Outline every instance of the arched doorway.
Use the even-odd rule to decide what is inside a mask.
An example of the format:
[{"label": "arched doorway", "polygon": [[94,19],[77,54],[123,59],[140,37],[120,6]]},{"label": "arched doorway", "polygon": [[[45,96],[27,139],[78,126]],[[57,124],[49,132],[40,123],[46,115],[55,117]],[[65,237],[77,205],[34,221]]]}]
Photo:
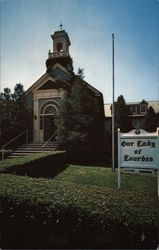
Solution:
[{"label": "arched doorway", "polygon": [[43,140],[46,141],[51,137],[56,130],[56,127],[54,121],[54,116],[57,111],[57,107],[53,104],[52,103],[48,103],[46,104],[45,104],[41,110],[40,119],[40,129],[43,130]]}]

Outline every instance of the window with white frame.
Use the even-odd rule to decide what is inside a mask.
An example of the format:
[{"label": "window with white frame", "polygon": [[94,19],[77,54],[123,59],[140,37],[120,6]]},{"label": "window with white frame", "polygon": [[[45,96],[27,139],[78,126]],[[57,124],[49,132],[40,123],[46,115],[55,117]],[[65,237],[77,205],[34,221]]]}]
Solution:
[{"label": "window with white frame", "polygon": [[137,106],[136,105],[132,105],[131,108],[131,110],[132,114],[136,114],[137,112]]},{"label": "window with white frame", "polygon": [[57,107],[51,103],[49,103],[45,104],[41,109],[40,116],[40,130],[43,130],[44,124],[44,116],[52,115],[52,116],[56,113],[57,109]]},{"label": "window with white frame", "polygon": [[142,113],[146,113],[146,105],[141,105],[140,108],[140,112]]}]

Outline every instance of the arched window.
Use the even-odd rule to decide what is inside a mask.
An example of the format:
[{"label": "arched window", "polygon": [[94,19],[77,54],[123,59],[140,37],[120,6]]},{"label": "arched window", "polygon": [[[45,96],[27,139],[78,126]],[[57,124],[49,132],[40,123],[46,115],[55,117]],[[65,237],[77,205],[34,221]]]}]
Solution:
[{"label": "arched window", "polygon": [[56,104],[55,106],[52,102],[48,102],[42,106],[40,113],[40,130],[43,130],[44,124],[44,116],[53,116],[57,111],[58,109]]},{"label": "arched window", "polygon": [[57,44],[57,51],[60,52],[61,51],[63,47],[61,42],[60,42],[58,43]]},{"label": "arched window", "polygon": [[46,115],[53,115],[56,111],[56,110],[55,106],[54,106],[50,104],[51,105],[46,106],[43,111],[43,114]]}]

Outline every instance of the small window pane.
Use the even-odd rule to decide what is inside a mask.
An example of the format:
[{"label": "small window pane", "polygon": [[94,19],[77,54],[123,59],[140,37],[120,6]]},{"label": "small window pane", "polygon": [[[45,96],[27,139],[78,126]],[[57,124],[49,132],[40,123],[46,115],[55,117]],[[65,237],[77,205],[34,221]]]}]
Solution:
[{"label": "small window pane", "polygon": [[146,111],[146,106],[145,105],[141,105],[141,113],[145,113]]},{"label": "small window pane", "polygon": [[137,114],[140,114],[140,107],[141,106],[137,105]]},{"label": "small window pane", "polygon": [[134,104],[131,109],[132,111],[132,113],[136,113],[136,106]]}]

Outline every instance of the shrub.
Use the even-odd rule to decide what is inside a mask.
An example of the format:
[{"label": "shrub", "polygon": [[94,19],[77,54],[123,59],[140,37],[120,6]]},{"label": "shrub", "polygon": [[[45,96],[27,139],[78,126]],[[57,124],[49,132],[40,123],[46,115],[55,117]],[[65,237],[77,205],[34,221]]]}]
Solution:
[{"label": "shrub", "polygon": [[79,185],[64,182],[45,179],[41,178],[35,179],[25,176],[19,176],[4,174],[0,174],[0,181],[1,217],[2,242],[0,247],[5,248],[157,248],[157,229],[159,221],[158,201],[157,197],[151,196],[146,193],[138,193],[134,191],[120,191],[115,189],[85,185]]},{"label": "shrub", "polygon": [[65,152],[63,151],[54,151],[56,152],[42,153],[33,155],[15,159],[7,159],[1,162],[0,165],[0,172],[3,173],[12,173],[20,175],[27,175],[33,177],[52,177],[54,176],[61,171],[66,167],[65,160]]}]

